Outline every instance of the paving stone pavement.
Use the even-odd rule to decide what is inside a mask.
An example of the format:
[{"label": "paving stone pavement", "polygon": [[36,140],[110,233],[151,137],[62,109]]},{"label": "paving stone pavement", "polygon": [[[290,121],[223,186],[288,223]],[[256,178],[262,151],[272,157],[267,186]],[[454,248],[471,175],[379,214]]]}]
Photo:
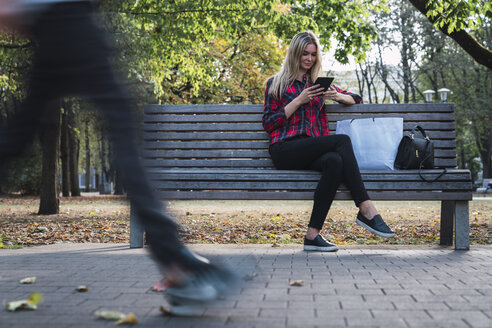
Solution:
[{"label": "paving stone pavement", "polygon": [[[242,276],[258,274],[252,279],[243,281],[239,289],[227,298],[204,310],[203,317],[185,318],[163,316],[158,308],[165,303],[161,292],[152,291],[153,284],[160,279],[158,270],[145,249],[130,249],[125,244],[58,244],[17,250],[0,250],[0,301],[24,300],[33,291],[43,292],[44,300],[37,311],[8,312],[0,308],[0,328],[47,327],[114,327],[114,323],[97,319],[93,314],[94,310],[103,309],[135,313],[140,323],[134,327],[195,327],[199,328],[232,327],[441,327],[492,327],[492,246],[472,246],[471,251],[455,251],[449,248],[431,247],[343,247],[336,253],[303,252],[300,245],[273,247],[269,245],[191,245],[192,249],[216,261],[221,261],[235,270]],[[19,284],[19,279],[37,275],[37,283],[30,285]],[[88,285],[89,291],[85,293],[74,291],[77,285]],[[304,286],[289,286],[292,280],[304,280]]]}]

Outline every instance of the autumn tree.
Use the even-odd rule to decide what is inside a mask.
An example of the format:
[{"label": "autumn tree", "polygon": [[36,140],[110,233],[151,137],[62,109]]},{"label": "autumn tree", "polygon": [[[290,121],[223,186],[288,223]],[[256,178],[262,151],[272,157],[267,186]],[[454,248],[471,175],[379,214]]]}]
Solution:
[{"label": "autumn tree", "polygon": [[[334,38],[339,42],[334,57],[347,63],[349,54],[362,59],[376,30],[369,18],[370,9],[381,9],[381,5],[374,6],[366,1],[344,1],[322,0],[317,1],[241,0],[232,2],[210,1],[183,1],[179,3],[155,0],[142,2],[126,1],[103,1],[101,7],[104,11],[108,28],[112,31],[124,59],[128,66],[131,77],[152,88],[160,102],[171,103],[204,102],[216,97],[204,94],[204,90],[222,92],[221,102],[239,101],[241,97],[228,93],[227,86],[235,76],[226,74],[237,63],[246,63],[246,56],[251,56],[260,61],[249,63],[248,67],[263,74],[253,74],[250,81],[255,81],[255,87],[261,89],[262,82],[273,70],[268,71],[266,65],[279,67],[281,60],[268,63],[260,60],[270,59],[271,47],[277,45],[281,50],[295,33],[310,29],[318,33],[323,46],[330,47]],[[249,45],[259,50],[254,54],[244,46],[246,40],[258,43]],[[226,53],[220,54],[216,51],[220,46]],[[266,41],[272,42],[267,46]]]},{"label": "autumn tree", "polygon": [[490,43],[482,43],[471,32],[481,27],[492,19],[492,2],[481,0],[471,0],[467,1],[451,0],[409,0],[411,4],[429,19],[439,30],[452,39],[478,63],[492,70],[492,49],[490,49]]}]

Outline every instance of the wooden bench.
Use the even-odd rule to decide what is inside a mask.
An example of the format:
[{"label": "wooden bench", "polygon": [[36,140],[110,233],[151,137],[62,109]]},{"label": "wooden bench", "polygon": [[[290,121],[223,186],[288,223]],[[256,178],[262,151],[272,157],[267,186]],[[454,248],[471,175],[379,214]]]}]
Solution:
[{"label": "wooden bench", "polygon": [[[268,151],[268,136],[261,125],[263,105],[147,105],[145,109],[143,143],[143,156],[155,189],[163,199],[174,200],[181,199],[310,200],[321,174],[311,171],[283,171],[274,169]],[[448,168],[448,172],[436,182],[430,183],[421,180],[417,170],[361,170],[362,178],[372,200],[418,200],[441,201],[440,245],[453,245],[453,233],[455,229],[455,249],[469,250],[469,226],[468,201],[472,199],[472,180],[469,170],[457,169],[454,105],[450,104],[365,104],[349,106],[335,104],[327,106],[331,132],[336,133],[336,121],[354,118],[381,117],[404,117],[404,133],[408,133],[417,123],[423,127],[435,144],[435,166]],[[131,215],[130,247],[143,247],[143,231],[135,216]],[[352,197],[343,185],[335,197],[339,200],[348,200]],[[426,170],[424,174],[430,178],[441,170]]]}]

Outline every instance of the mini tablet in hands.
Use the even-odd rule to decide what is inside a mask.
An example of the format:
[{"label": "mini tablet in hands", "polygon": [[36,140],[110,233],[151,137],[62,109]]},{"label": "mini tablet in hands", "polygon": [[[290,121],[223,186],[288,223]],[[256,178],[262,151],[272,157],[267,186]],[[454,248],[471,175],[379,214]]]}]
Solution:
[{"label": "mini tablet in hands", "polygon": [[318,77],[315,83],[313,84],[319,84],[322,88],[323,86],[323,91],[326,92],[330,86],[334,79],[334,77]]}]

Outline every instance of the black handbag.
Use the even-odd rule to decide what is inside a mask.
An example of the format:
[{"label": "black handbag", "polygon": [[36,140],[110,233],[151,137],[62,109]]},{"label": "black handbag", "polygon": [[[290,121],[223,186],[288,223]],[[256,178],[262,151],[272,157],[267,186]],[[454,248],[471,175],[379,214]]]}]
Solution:
[{"label": "black handbag", "polygon": [[[394,165],[398,169],[419,169],[419,175],[421,179],[427,182],[434,182],[447,172],[445,168],[435,179],[427,179],[422,174],[422,169],[434,169],[434,144],[427,135],[423,128],[417,125],[412,130],[408,136],[403,136],[403,137],[399,145]],[[416,137],[416,132],[419,131],[424,138]]]}]

